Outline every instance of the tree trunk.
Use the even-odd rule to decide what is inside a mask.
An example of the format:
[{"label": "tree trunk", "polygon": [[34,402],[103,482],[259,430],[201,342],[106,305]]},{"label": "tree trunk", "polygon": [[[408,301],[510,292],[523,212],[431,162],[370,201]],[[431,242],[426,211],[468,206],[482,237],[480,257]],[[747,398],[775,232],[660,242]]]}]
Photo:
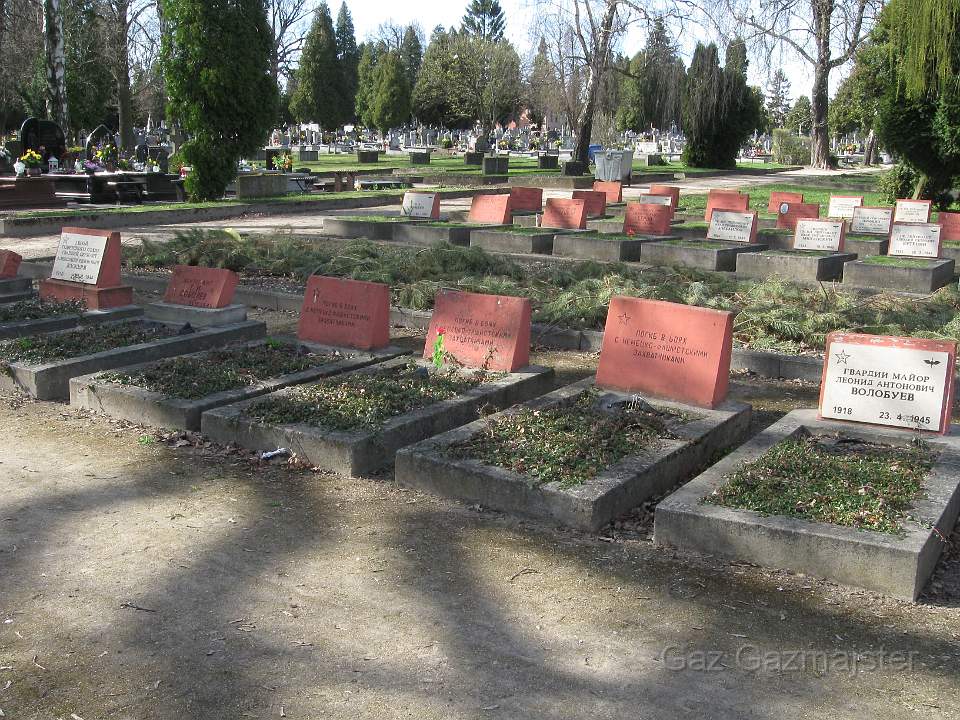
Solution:
[{"label": "tree trunk", "polygon": [[65,57],[61,0],[43,0],[46,71],[46,103],[48,115],[57,123],[66,134],[70,135],[65,79]]},{"label": "tree trunk", "polygon": [[875,133],[872,128],[869,132],[865,145],[864,160],[865,166],[870,166],[874,164],[877,150],[877,143]]},{"label": "tree trunk", "polygon": [[119,134],[119,149],[130,149],[134,143],[132,121],[132,93],[130,80],[128,24],[129,0],[121,0],[115,4],[116,15],[115,21],[115,53]]},{"label": "tree trunk", "polygon": [[930,178],[925,174],[921,174],[918,179],[915,188],[912,199],[916,200],[923,199]]},{"label": "tree trunk", "polygon": [[825,169],[830,168],[830,155],[828,122],[829,88],[828,81],[831,68],[831,25],[834,0],[812,0],[811,7],[813,15],[813,26],[816,42],[816,61],[814,67],[814,80],[811,96],[811,113],[812,117],[811,136],[811,165],[816,168]]},{"label": "tree trunk", "polygon": [[577,119],[576,136],[573,152],[573,160],[583,163],[586,168],[589,161],[589,147],[592,133],[597,94],[599,89],[602,72],[606,67],[609,59],[613,25],[617,15],[619,0],[607,0],[605,11],[600,27],[600,41],[597,47],[593,48],[593,54],[589,67],[586,88],[586,98]]}]

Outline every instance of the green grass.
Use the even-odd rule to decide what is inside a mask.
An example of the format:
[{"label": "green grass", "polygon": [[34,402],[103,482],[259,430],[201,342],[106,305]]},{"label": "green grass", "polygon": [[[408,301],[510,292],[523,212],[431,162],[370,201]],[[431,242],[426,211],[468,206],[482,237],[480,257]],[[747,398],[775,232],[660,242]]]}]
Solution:
[{"label": "green grass", "polygon": [[824,442],[822,438],[811,437],[781,442],[756,461],[745,465],[725,479],[727,483],[704,499],[706,503],[772,515],[785,516],[891,534],[900,533],[904,514],[921,492],[923,483],[933,464],[933,456],[928,450],[915,446],[888,446],[861,442]]},{"label": "green grass", "polygon": [[482,432],[469,440],[449,448],[448,452],[452,457],[476,459],[485,464],[504,468],[526,476],[532,485],[555,483],[564,488],[574,487],[589,480],[626,457],[640,454],[653,448],[658,440],[671,437],[670,427],[689,419],[666,412],[651,412],[646,409],[626,407],[618,411],[608,412],[599,408],[597,392],[585,392],[572,405],[538,410],[523,409],[517,412],[488,422]]},{"label": "green grass", "polygon": [[512,225],[506,226],[493,226],[488,229],[492,231],[510,234],[533,235],[540,235],[563,232],[562,229],[542,227],[531,227]]},{"label": "green grass", "polygon": [[[757,211],[760,217],[775,218],[777,214],[767,212],[770,195],[774,192],[803,192],[805,203],[819,203],[821,207],[821,216],[826,216],[831,195],[864,195],[864,205],[871,206],[884,205],[877,192],[860,190],[848,187],[825,188],[799,184],[774,184],[761,186],[744,186],[738,189],[750,196],[750,209]],[[707,194],[685,194],[681,199],[690,214],[704,213],[706,209]]]},{"label": "green grass", "polygon": [[489,376],[483,373],[461,375],[455,371],[429,372],[412,364],[397,370],[353,375],[326,380],[316,384],[296,387],[287,393],[254,403],[244,411],[245,415],[264,423],[280,425],[295,424],[306,424],[332,430],[347,431],[364,429],[373,430],[380,428],[390,419],[453,397],[484,382]]},{"label": "green grass", "polygon": [[935,261],[931,259],[911,258],[895,256],[883,256],[877,255],[863,258],[863,262],[874,265],[909,268],[924,268],[931,267]]},{"label": "green grass", "polygon": [[416,220],[405,216],[395,215],[341,215],[333,216],[332,219],[337,220],[345,220],[353,222],[388,223],[407,222],[414,222]]},{"label": "green grass", "polygon": [[139,323],[120,323],[95,326],[46,336],[28,337],[0,343],[0,363],[5,364],[17,362],[29,365],[35,365],[82,356],[90,355],[123,347],[146,343],[174,336],[176,330],[162,326],[145,326]]},{"label": "green grass", "polygon": [[129,373],[114,373],[103,376],[104,381],[124,385],[134,386],[170,397],[192,400],[199,399],[213,394],[255,385],[276,377],[299,372],[340,359],[334,354],[313,354],[297,344],[268,340],[265,344],[211,351],[200,356],[182,357],[165,360],[152,367]]}]

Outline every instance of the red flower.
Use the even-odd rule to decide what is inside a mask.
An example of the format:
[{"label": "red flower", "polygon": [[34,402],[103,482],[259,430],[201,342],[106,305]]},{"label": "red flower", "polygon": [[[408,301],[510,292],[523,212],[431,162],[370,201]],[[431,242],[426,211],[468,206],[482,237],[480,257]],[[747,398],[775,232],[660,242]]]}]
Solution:
[{"label": "red flower", "polygon": [[445,333],[445,328],[443,327],[439,327],[437,331],[437,334],[440,335],[444,335]]}]

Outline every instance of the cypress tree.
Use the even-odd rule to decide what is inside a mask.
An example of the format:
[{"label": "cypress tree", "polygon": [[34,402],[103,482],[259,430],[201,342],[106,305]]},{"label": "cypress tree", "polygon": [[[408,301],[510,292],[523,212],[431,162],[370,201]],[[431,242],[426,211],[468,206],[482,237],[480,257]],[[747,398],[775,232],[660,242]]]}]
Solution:
[{"label": "cypress tree", "polygon": [[192,200],[219,199],[236,175],[237,160],[262,146],[276,117],[278,90],[270,73],[270,34],[262,0],[160,0],[167,31],[163,34],[162,60],[171,116],[177,120],[190,137],[182,149],[185,162],[194,168],[184,183]]},{"label": "cypress tree", "polygon": [[378,52],[374,44],[369,42],[361,45],[360,52],[360,60],[358,66],[358,84],[355,102],[355,114],[364,127],[375,127],[371,113],[374,97],[376,93],[377,67]]},{"label": "cypress tree", "polygon": [[416,28],[412,25],[408,25],[404,33],[400,47],[400,51],[403,61],[405,69],[408,87],[412,88],[415,86],[423,60],[423,48]]},{"label": "cypress tree", "polygon": [[343,2],[338,13],[335,32],[337,51],[337,56],[340,67],[340,80],[342,100],[342,108],[341,123],[348,123],[353,121],[356,116],[355,108],[358,83],[358,69],[360,57],[360,52],[356,41],[354,25],[351,14],[345,2]]},{"label": "cypress tree", "polygon": [[369,111],[370,125],[385,133],[390,129],[402,125],[409,119],[411,112],[410,88],[408,86],[403,62],[398,51],[389,51],[380,56],[376,67],[374,88],[376,88],[371,100]]},{"label": "cypress tree", "polygon": [[297,74],[297,87],[291,99],[291,112],[299,122],[315,122],[325,129],[333,129],[340,124],[345,114],[342,82],[337,55],[337,43],[332,19],[326,2],[322,1],[317,7],[312,24],[307,36]]}]

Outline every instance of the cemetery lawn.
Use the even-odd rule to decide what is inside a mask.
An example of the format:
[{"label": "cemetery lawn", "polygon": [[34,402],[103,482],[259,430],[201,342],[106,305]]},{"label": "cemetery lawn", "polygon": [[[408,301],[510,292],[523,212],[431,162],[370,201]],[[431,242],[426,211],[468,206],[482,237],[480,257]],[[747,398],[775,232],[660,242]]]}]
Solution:
[{"label": "cemetery lawn", "polygon": [[5,305],[0,305],[0,323],[4,323],[26,321],[70,315],[81,315],[87,310],[83,303],[75,301],[56,302],[52,301],[46,301],[35,298]]},{"label": "cemetery lawn", "polygon": [[909,268],[921,268],[930,267],[932,262],[936,259],[911,258],[907,257],[874,255],[863,258],[863,262],[868,264],[875,265],[900,267]]},{"label": "cemetery lawn", "polygon": [[781,442],[756,461],[746,464],[728,478],[728,483],[714,491],[704,502],[711,504],[759,512],[765,515],[778,515],[897,535],[913,501],[921,494],[923,482],[933,465],[934,455],[922,445],[892,446],[841,438],[807,437]]},{"label": "cemetery lawn", "polygon": [[[163,244],[145,240],[142,245],[123,247],[126,266],[141,269],[169,268],[177,264],[228,268],[242,273],[244,282],[270,287],[274,283],[300,286],[313,274],[385,283],[391,287],[393,305],[414,310],[430,310],[441,286],[465,291],[527,297],[533,302],[533,321],[562,328],[596,330],[604,327],[610,297],[617,295],[648,298],[736,312],[734,339],[738,346],[791,354],[822,355],[825,335],[831,330],[960,340],[960,293],[954,283],[926,297],[914,298],[888,293],[864,294],[832,286],[803,287],[774,278],[763,281],[739,281],[721,274],[685,268],[644,267],[620,263],[580,262],[546,263],[538,261],[524,262],[472,248],[439,243],[426,248],[381,244],[363,240],[300,240],[285,236],[238,236],[220,231],[190,230]],[[724,248],[733,244],[670,240],[662,242],[706,248]]]},{"label": "cemetery lawn", "polygon": [[123,385],[134,386],[169,397],[194,400],[218,393],[254,385],[279,376],[300,372],[339,359],[335,353],[324,355],[314,354],[297,344],[268,339],[266,344],[210,351],[201,356],[181,357],[165,360],[154,366],[131,373],[113,373],[103,376],[103,380]]},{"label": "cemetery lawn", "polygon": [[[825,218],[831,195],[849,195],[864,196],[864,206],[885,206],[877,192],[839,185],[834,188],[795,184],[772,184],[761,186],[752,186],[740,188],[742,192],[750,195],[750,209],[758,212],[760,218],[776,218],[776,213],[767,212],[770,195],[774,192],[790,192],[803,193],[805,203],[819,203],[821,207],[821,216]],[[680,200],[690,214],[706,211],[707,194],[685,194]]]},{"label": "cemetery lawn", "polygon": [[825,257],[838,254],[838,252],[832,251],[804,250],[794,250],[776,249],[764,251],[763,254],[769,255],[794,256],[819,257]]},{"label": "cemetery lawn", "polygon": [[658,439],[671,438],[670,427],[692,419],[650,407],[634,409],[628,406],[604,412],[598,405],[598,393],[594,390],[583,394],[571,405],[537,410],[525,409],[489,421],[483,431],[467,441],[450,447],[447,452],[453,457],[477,459],[487,465],[501,467],[526,476],[534,487],[554,482],[564,489],[577,486],[598,475],[624,458],[636,455],[654,447]]},{"label": "cemetery lawn", "polygon": [[452,398],[494,376],[483,372],[463,375],[454,370],[435,372],[411,363],[407,366],[378,373],[363,373],[327,380],[308,386],[299,386],[281,395],[262,400],[246,408],[245,415],[265,423],[277,425],[304,424],[340,431],[377,430],[394,417]]},{"label": "cemetery lawn", "polygon": [[0,365],[17,362],[34,365],[104,352],[118,348],[156,341],[176,335],[175,329],[159,325],[144,325],[138,322],[100,325],[67,332],[37,337],[26,337],[0,343]]}]

